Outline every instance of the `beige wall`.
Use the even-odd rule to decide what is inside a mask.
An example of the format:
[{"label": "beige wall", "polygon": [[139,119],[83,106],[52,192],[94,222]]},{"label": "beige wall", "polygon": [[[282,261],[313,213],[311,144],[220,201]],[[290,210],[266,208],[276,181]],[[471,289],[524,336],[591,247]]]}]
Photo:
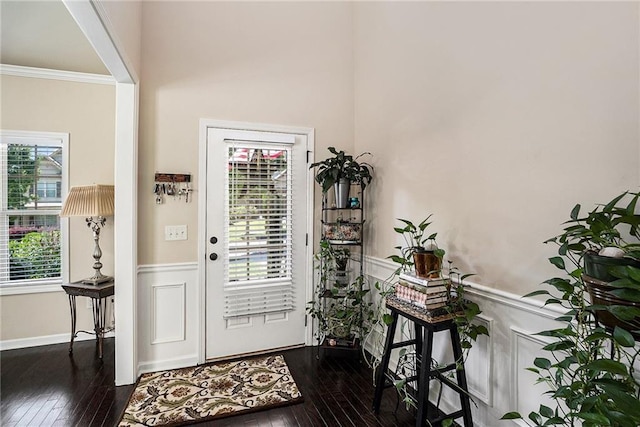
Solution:
[{"label": "beige wall", "polygon": [[[197,261],[197,203],[186,204],[171,200],[156,206],[152,192],[154,172],[191,173],[195,178],[196,199],[198,188],[198,127],[200,118],[242,121],[312,127],[316,128],[316,152],[324,154],[329,145],[351,147],[353,136],[353,100],[352,5],[344,3],[143,2],[143,20],[139,170],[139,263],[145,264]],[[189,237],[187,241],[164,242],[164,226],[188,224]]]},{"label": "beige wall", "polygon": [[[69,185],[78,185],[96,183],[113,184],[115,123],[115,86],[7,76],[0,76],[1,98],[0,129],[69,133],[70,160]],[[70,332],[67,296],[62,292],[55,293],[0,296],[1,320],[0,339],[5,340],[51,335]],[[92,274],[93,239],[82,218],[70,218],[70,280],[79,280]],[[110,218],[100,238],[104,274],[113,274],[113,224]],[[78,308],[80,328],[91,328],[91,312],[80,298]]]},{"label": "beige wall", "polygon": [[[140,152],[140,264],[196,261],[197,257],[197,205],[169,202],[155,206],[152,192],[154,172],[192,172],[198,190],[198,119],[210,118],[316,127],[316,158],[325,158],[328,145],[373,152],[377,178],[370,190],[369,254],[384,259],[398,242],[392,228],[397,216],[419,220],[433,212],[440,243],[460,268],[477,273],[476,282],[521,294],[554,272],[546,260],[555,250],[541,242],[558,232],[571,207],[578,202],[588,206],[640,184],[638,3],[407,2],[311,3],[148,2],[143,4]],[[190,237],[187,242],[164,242],[164,226],[187,223]],[[615,167],[595,167],[605,158],[615,158]]]},{"label": "beige wall", "polygon": [[468,2],[390,3],[357,3],[355,7],[355,152],[367,150],[374,153],[377,179],[368,198],[376,209],[370,210],[371,254],[382,258],[392,253],[398,241],[392,229],[396,217],[407,217],[419,221],[429,213],[434,213],[432,231],[439,231],[439,243],[463,270],[478,273],[473,281],[521,295],[555,273],[546,260],[556,249],[541,242],[558,233],[571,208],[579,201],[588,208],[627,189],[637,190],[640,183],[639,86],[639,3],[551,2]]}]

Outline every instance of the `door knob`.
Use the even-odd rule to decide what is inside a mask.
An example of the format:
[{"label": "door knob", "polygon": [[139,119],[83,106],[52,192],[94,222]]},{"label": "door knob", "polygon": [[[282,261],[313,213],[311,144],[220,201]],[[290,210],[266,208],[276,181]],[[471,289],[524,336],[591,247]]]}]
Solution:
[{"label": "door knob", "polygon": [[210,239],[210,243],[212,244],[216,244],[218,241],[217,237],[213,236],[215,237],[211,237]]},{"label": "door knob", "polygon": [[217,260],[218,256],[217,253],[212,253],[209,255],[209,259],[213,261]]}]

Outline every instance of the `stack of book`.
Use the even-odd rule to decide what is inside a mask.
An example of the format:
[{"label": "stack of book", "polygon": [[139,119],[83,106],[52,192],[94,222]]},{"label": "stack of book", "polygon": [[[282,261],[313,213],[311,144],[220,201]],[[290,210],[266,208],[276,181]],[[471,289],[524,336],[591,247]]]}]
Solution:
[{"label": "stack of book", "polygon": [[399,275],[399,279],[395,288],[395,296],[400,300],[428,310],[434,310],[442,307],[446,305],[449,299],[449,283],[448,279],[440,278],[435,278],[431,279],[418,277],[413,272],[404,272]]}]

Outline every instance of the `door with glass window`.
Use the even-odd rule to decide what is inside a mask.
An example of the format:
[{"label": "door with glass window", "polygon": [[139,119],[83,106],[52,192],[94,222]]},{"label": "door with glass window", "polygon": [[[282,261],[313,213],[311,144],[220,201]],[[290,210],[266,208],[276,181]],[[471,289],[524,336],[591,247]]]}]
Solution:
[{"label": "door with glass window", "polygon": [[207,216],[206,321],[206,359],[213,359],[305,344],[305,299],[307,270],[306,253],[308,176],[306,135],[296,134],[209,128],[207,136]]}]

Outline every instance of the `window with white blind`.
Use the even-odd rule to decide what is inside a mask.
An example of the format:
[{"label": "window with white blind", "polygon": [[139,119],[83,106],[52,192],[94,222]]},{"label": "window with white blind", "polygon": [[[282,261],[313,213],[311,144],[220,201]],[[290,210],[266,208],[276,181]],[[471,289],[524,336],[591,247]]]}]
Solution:
[{"label": "window with white blind", "polygon": [[39,287],[61,283],[66,256],[64,252],[63,234],[67,231],[62,227],[59,215],[62,205],[63,191],[66,187],[67,155],[68,134],[35,132],[0,131],[0,185],[2,190],[0,196],[0,287],[4,290],[11,289],[18,293],[22,291],[29,292],[28,288]]},{"label": "window with white blind", "polygon": [[224,276],[225,318],[286,311],[293,309],[292,274],[292,237],[291,149],[290,145],[267,143],[244,143],[240,141],[228,141],[229,170],[227,177],[225,196],[225,240],[227,253]]}]

